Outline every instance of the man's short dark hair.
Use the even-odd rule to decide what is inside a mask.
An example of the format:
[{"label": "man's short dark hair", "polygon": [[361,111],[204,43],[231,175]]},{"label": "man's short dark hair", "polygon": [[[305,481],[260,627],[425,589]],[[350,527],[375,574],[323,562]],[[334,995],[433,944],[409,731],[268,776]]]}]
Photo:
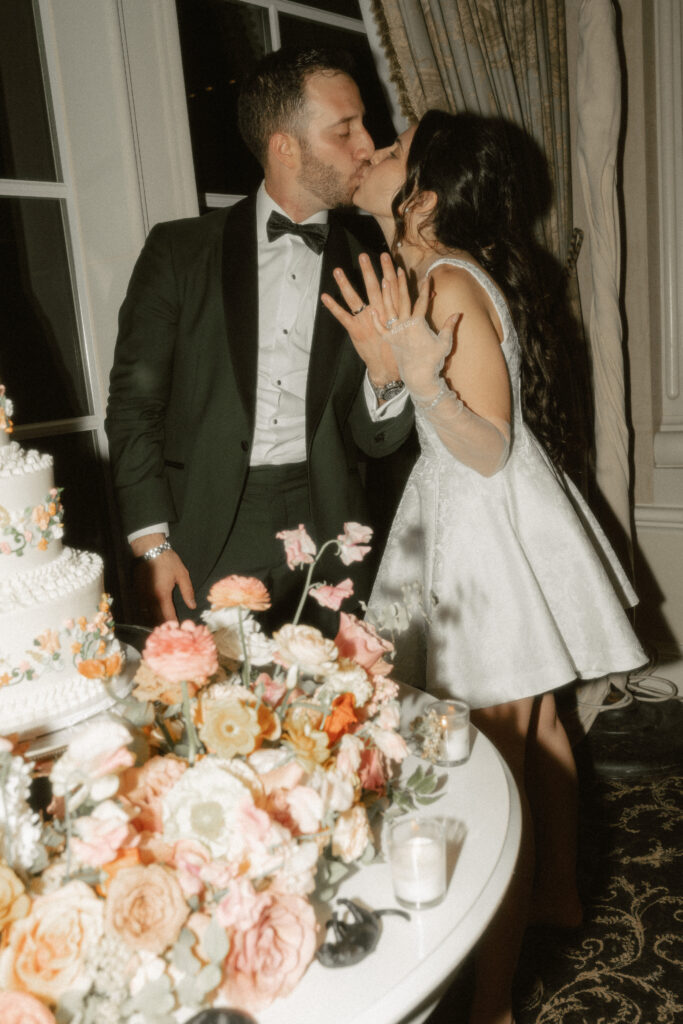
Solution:
[{"label": "man's short dark hair", "polygon": [[303,117],[305,105],[305,85],[308,77],[315,73],[344,74],[354,77],[354,65],[349,53],[319,48],[298,49],[284,48],[268,54],[260,60],[242,84],[238,106],[238,124],[243,140],[262,166],[266,163],[268,144],[271,137],[277,131],[287,132],[300,138],[303,133]]}]

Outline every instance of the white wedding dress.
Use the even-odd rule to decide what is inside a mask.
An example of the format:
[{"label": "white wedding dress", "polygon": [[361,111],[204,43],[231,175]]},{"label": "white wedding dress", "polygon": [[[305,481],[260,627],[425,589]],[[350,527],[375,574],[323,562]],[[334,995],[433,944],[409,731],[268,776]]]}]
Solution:
[{"label": "white wedding dress", "polygon": [[556,471],[522,418],[520,395],[521,348],[504,298],[482,270],[467,260],[446,259],[432,265],[446,263],[467,269],[493,300],[503,328],[502,348],[511,381],[512,420],[509,456],[502,469],[487,478],[462,463],[449,452],[422,411],[415,407],[421,454],[409,478],[393,523],[368,608],[368,616],[396,645],[395,678],[440,696],[461,696],[475,708],[493,705],[548,691],[578,678],[597,678],[612,672],[630,671],[648,661],[623,610],[638,600],[603,532],[574,485]]}]

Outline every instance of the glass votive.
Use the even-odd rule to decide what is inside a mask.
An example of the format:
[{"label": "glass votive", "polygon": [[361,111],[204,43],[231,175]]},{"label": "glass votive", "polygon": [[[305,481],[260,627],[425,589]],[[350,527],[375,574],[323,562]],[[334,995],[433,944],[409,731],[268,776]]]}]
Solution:
[{"label": "glass votive", "polygon": [[455,699],[432,702],[428,710],[436,713],[441,733],[440,748],[436,763],[442,766],[454,766],[464,763],[469,758],[470,750],[470,730],[469,726],[470,710],[469,705],[463,700]]},{"label": "glass votive", "polygon": [[394,894],[398,903],[405,907],[416,909],[432,907],[442,901],[446,892],[446,833],[444,824],[436,819],[413,818],[394,821],[390,827],[388,850]]}]

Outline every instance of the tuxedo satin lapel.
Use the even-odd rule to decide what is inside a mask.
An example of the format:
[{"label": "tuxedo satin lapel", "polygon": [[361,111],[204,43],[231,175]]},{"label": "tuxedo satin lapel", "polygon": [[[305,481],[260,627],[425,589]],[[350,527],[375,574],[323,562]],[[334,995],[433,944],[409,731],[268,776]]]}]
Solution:
[{"label": "tuxedo satin lapel", "polygon": [[252,428],[255,416],[258,348],[258,260],[256,234],[256,211],[255,196],[250,196],[233,207],[226,219],[223,241],[222,284],[227,339],[233,365],[235,379]]},{"label": "tuxedo satin lapel", "polygon": [[[309,445],[333,386],[338,363],[347,333],[330,312],[319,301],[315,320],[307,385],[307,445]],[[350,268],[350,253],[344,231],[330,218],[330,233],[324,250],[319,293],[326,292],[337,298],[339,292],[332,273],[339,265],[348,272]]]}]

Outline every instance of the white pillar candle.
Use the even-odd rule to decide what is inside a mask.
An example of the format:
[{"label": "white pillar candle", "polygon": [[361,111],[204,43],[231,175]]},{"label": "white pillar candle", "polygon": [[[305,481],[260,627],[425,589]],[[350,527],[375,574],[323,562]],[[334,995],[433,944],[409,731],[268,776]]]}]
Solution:
[{"label": "white pillar candle", "polygon": [[445,833],[442,823],[434,819],[413,819],[394,823],[392,829],[389,847],[393,887],[397,902],[410,907],[423,907],[432,906],[441,901],[446,892],[446,856]]}]

